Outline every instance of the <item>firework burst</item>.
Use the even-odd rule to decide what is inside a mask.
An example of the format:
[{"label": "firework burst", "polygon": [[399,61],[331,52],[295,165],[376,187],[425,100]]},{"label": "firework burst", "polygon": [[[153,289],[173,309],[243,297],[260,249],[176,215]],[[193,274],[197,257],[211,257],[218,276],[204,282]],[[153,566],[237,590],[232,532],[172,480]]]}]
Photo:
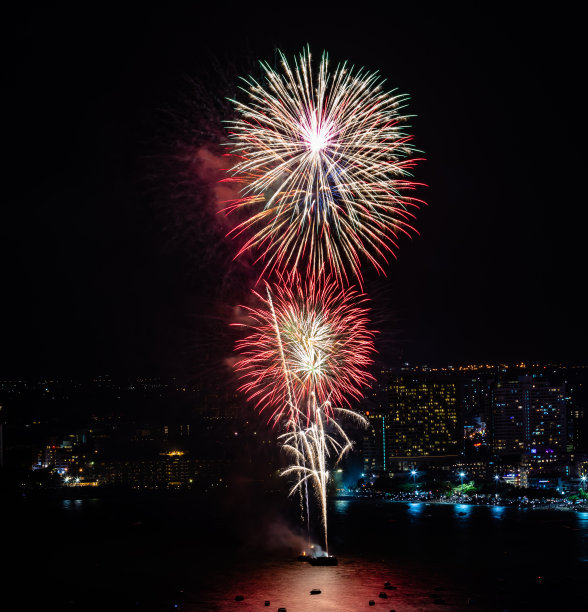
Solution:
[{"label": "firework burst", "polygon": [[367,386],[372,378],[366,369],[372,362],[370,355],[374,350],[373,339],[374,333],[368,329],[366,297],[353,288],[340,288],[334,281],[321,277],[303,282],[298,275],[293,275],[289,281],[266,287],[266,295],[254,292],[261,303],[260,307],[246,309],[251,319],[248,336],[237,342],[237,349],[243,357],[235,366],[240,371],[243,382],[240,388],[260,410],[271,410],[269,418],[275,423],[291,424],[293,415],[306,414],[307,420],[311,420],[314,402],[326,407],[327,417],[332,412],[327,406],[348,406],[350,398],[361,399],[363,388]]},{"label": "firework burst", "polygon": [[244,79],[246,102],[234,101],[238,117],[228,124],[235,163],[231,180],[241,185],[241,197],[229,203],[226,210],[245,209],[248,217],[231,231],[232,236],[244,233],[248,236],[240,252],[255,250],[264,264],[262,276],[275,270],[282,274],[295,269],[313,274],[329,269],[336,280],[348,279],[346,268],[361,280],[360,264],[362,254],[381,272],[387,255],[393,253],[399,233],[410,233],[414,210],[422,201],[408,195],[417,185],[411,181],[411,170],[417,160],[405,128],[407,117],[402,112],[408,97],[385,90],[380,74],[340,64],[330,73],[328,56],[324,53],[315,72],[308,48],[291,65],[281,52],[281,69],[275,70],[263,61],[261,84],[251,77]]}]

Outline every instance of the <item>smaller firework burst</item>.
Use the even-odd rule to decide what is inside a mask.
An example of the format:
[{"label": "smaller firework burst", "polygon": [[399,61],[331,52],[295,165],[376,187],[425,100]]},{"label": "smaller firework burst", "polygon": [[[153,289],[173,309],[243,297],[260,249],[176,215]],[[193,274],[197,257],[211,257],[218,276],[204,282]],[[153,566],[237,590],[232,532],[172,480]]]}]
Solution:
[{"label": "smaller firework burst", "polygon": [[259,410],[271,410],[268,418],[275,423],[292,424],[293,420],[298,423],[300,414],[305,414],[308,422],[312,419],[313,403],[326,407],[327,417],[332,412],[328,406],[348,407],[351,398],[359,399],[372,378],[366,369],[372,362],[374,332],[369,330],[365,295],[352,288],[342,288],[331,279],[322,276],[302,282],[298,274],[293,274],[288,281],[272,285],[266,284],[266,296],[254,292],[261,304],[258,308],[246,308],[251,319],[249,336],[237,342],[237,350],[243,355],[236,365],[243,381],[240,388]]}]

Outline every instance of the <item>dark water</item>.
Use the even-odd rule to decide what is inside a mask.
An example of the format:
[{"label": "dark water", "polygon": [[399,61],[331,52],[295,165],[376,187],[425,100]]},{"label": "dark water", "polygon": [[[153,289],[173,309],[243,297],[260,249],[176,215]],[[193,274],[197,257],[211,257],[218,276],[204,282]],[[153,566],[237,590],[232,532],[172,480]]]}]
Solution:
[{"label": "dark water", "polygon": [[[25,499],[5,505],[5,545],[15,534],[19,543],[4,549],[10,568],[3,574],[3,595],[12,590],[19,598],[14,610],[58,608],[66,610],[272,610],[285,606],[288,611],[423,610],[588,610],[588,513],[530,510],[496,507],[391,503],[381,500],[333,500],[329,508],[330,549],[340,558],[338,567],[314,567],[294,560],[304,542],[292,508],[277,499],[252,501],[229,496],[223,499],[152,496],[79,500]],[[384,582],[390,581],[396,588],[384,591]],[[310,595],[311,588],[320,588],[321,595]],[[234,601],[238,594],[245,596],[243,601]]]}]

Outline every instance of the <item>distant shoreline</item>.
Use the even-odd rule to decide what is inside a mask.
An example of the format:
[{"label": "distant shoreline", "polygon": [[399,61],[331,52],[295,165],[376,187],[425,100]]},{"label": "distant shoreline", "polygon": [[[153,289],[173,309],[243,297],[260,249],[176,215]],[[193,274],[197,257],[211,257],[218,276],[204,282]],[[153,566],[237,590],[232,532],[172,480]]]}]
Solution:
[{"label": "distant shoreline", "polygon": [[490,503],[454,500],[443,500],[437,499],[433,500],[423,499],[391,499],[384,496],[376,496],[372,497],[362,496],[333,496],[328,499],[335,501],[339,500],[343,501],[360,500],[376,500],[385,501],[389,503],[399,503],[410,504],[419,503],[431,505],[456,505],[479,506],[509,508],[513,508],[521,510],[553,510],[577,512],[588,512],[588,504],[581,504],[575,506],[567,505],[544,503],[539,502],[535,504],[506,504],[502,503],[496,504]]}]

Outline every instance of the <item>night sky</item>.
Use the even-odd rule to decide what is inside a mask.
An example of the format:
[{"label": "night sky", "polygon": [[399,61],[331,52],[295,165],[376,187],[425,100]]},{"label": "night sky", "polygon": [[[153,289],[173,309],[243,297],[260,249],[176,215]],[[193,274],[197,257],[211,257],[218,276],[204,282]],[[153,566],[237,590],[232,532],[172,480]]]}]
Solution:
[{"label": "night sky", "polygon": [[50,9],[5,15],[4,51],[4,193],[0,226],[2,257],[2,328],[0,376],[22,376],[115,373],[134,375],[189,375],[211,370],[221,373],[235,339],[228,327],[236,305],[245,301],[255,277],[247,261],[231,264],[236,245],[225,238],[226,224],[212,205],[217,158],[224,95],[233,95],[236,76],[254,69],[257,58],[273,61],[276,46],[292,55],[308,42],[316,55],[326,48],[334,61],[345,60],[381,71],[390,86],[410,95],[414,141],[428,159],[417,167],[415,178],[429,185],[418,194],[429,203],[417,216],[418,237],[401,239],[397,260],[391,260],[386,279],[367,273],[366,288],[373,300],[381,364],[400,358],[419,363],[458,363],[499,360],[585,362],[585,212],[583,140],[585,71],[582,20],[572,13],[451,12],[401,11],[393,2],[383,12],[367,7],[364,13],[306,10],[297,4],[264,14],[243,4],[235,13],[221,4],[215,14],[196,7],[190,12],[134,12]]}]

